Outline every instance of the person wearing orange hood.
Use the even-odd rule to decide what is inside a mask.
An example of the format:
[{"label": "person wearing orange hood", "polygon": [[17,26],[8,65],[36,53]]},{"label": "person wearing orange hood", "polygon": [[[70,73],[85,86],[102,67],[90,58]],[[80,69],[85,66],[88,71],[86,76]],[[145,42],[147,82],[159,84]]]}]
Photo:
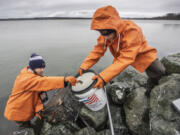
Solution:
[{"label": "person wearing orange hood", "polygon": [[[44,92],[48,91],[63,88],[69,83],[74,86],[77,81],[76,78],[72,76],[62,77],[64,76],[48,76],[50,77],[43,76],[44,69],[45,67],[45,63],[42,57],[34,53],[33,53],[30,58],[29,62],[29,66],[25,67],[16,78],[13,89],[11,95],[10,95],[5,109],[4,116],[9,120],[14,121],[19,125],[19,129],[22,129],[27,127],[31,127],[31,123],[30,122],[34,117],[36,115],[41,118],[40,114],[41,110],[42,112],[44,107],[43,104],[43,100],[46,99],[47,99],[46,95],[48,95]],[[43,95],[44,96],[46,97],[43,99]]]},{"label": "person wearing orange hood", "polygon": [[149,77],[147,85],[147,95],[149,95],[150,90],[151,90],[161,77],[161,76],[165,74],[165,69],[157,57],[157,50],[154,48],[149,46],[144,36],[140,27],[131,20],[125,20],[121,18],[115,8],[111,6],[106,6],[96,10],[93,16],[91,26],[91,30],[95,30],[100,32],[100,36],[97,40],[97,45],[95,45],[93,50],[90,53],[88,57],[84,60],[79,69],[78,72],[81,76],[84,70],[87,70],[97,63],[99,59],[103,56],[107,49],[109,49],[114,58],[113,63],[97,75],[92,78],[93,80],[96,79],[98,80],[94,87],[95,88],[102,88],[106,82],[107,83],[123,71],[127,66],[131,65],[141,73],[145,71]]}]

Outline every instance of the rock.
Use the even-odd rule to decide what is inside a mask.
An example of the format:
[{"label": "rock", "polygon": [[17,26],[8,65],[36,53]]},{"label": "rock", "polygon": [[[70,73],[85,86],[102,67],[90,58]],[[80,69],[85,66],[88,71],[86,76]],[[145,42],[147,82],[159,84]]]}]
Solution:
[{"label": "rock", "polygon": [[53,124],[55,124],[59,122],[70,121],[74,122],[78,116],[78,113],[82,105],[77,101],[68,88],[64,88],[56,92],[56,93],[52,99],[46,106],[42,114],[43,118],[47,121]]},{"label": "rock", "polygon": [[175,129],[171,123],[172,122],[168,122],[159,117],[153,117],[153,121],[151,122],[153,122],[152,126],[151,135],[180,135],[180,132]]},{"label": "rock", "polygon": [[80,131],[75,133],[75,135],[110,135],[110,131],[108,129],[98,132],[96,132],[93,128],[89,127],[87,127],[80,130]]},{"label": "rock", "polygon": [[46,135],[46,134],[50,129],[51,131],[52,125],[51,124],[45,121],[44,121],[41,131],[41,135]]},{"label": "rock", "polygon": [[113,78],[113,82],[125,82],[130,86],[128,87],[134,88],[141,87],[145,87],[147,82],[147,75],[145,73],[141,74],[136,70],[132,67],[129,67],[122,71],[114,80]]},{"label": "rock", "polygon": [[14,130],[13,135],[35,135],[33,128],[26,128],[21,130],[15,131]]},{"label": "rock", "polygon": [[110,135],[111,134],[110,130],[107,129],[100,132],[97,132],[97,135]]},{"label": "rock", "polygon": [[101,129],[101,127],[104,127],[107,120],[107,111],[105,106],[103,109],[102,109],[98,111],[93,111],[89,110],[86,106],[83,106],[80,111],[80,115],[82,119],[83,118],[86,123],[90,126],[96,129],[100,129],[99,128]]},{"label": "rock", "polygon": [[121,105],[125,103],[126,102],[126,98],[128,95],[132,90],[131,86],[130,88],[129,85],[125,82],[114,82],[112,85],[111,83],[111,87],[110,85],[107,91],[108,91],[108,94],[110,98],[113,102],[115,104]]},{"label": "rock", "polygon": [[159,85],[154,88],[151,93],[150,104],[150,119],[151,129],[152,135],[176,135],[180,134],[180,114],[176,111],[172,105],[172,101],[176,99],[180,98],[180,74],[172,74],[172,75],[164,77],[159,81]]},{"label": "rock", "polygon": [[133,90],[127,99],[127,101],[124,105],[124,107],[126,119],[127,127],[128,125],[129,129],[133,135],[148,135],[149,130],[148,111],[148,101],[145,95],[145,88],[141,87]]},{"label": "rock", "polygon": [[[126,68],[125,70],[108,84],[106,85],[108,96],[115,135],[180,135],[180,115],[175,108],[171,104],[173,100],[180,98],[180,53],[175,54],[162,58],[162,62],[165,66],[169,76],[165,76],[160,80],[158,85],[153,88],[149,99],[145,96],[147,77],[145,73],[141,74],[133,68],[131,67]],[[111,135],[108,116],[106,107],[100,110],[95,112],[90,110],[83,104],[78,102],[73,96],[68,88],[66,88],[57,92],[55,96],[51,102],[47,106],[50,108],[46,110],[47,115],[45,115],[46,120],[52,124],[45,122],[41,131],[41,135],[107,135]],[[62,98],[62,101],[58,100]]]},{"label": "rock", "polygon": [[23,135],[35,135],[34,130],[32,128],[28,128],[27,130],[26,128],[26,134]]},{"label": "rock", "polygon": [[166,69],[166,72],[169,74],[176,73],[180,73],[180,53],[178,53],[176,54],[170,55],[163,58],[161,61],[164,65]]},{"label": "rock", "polygon": [[41,134],[39,135],[73,135],[73,134],[70,130],[65,127],[65,125],[61,124],[61,123],[56,125],[52,125],[49,123],[45,122],[41,131]]},{"label": "rock", "polygon": [[76,135],[97,135],[95,130],[94,129],[90,127],[85,127],[87,128],[84,128],[79,131],[74,134]]},{"label": "rock", "polygon": [[[125,116],[123,115],[124,111],[123,113],[123,108],[122,108],[119,106],[112,104],[110,106],[111,115],[114,129],[115,135],[129,135],[129,132],[125,124]],[[108,121],[108,127],[111,127],[109,126],[110,124],[108,119]]]},{"label": "rock", "polygon": [[45,121],[42,129],[42,133],[40,134],[51,135],[51,134],[54,135],[58,134],[65,135],[70,135],[75,132],[79,130],[80,130],[80,128],[76,122],[77,122],[78,118],[78,112],[82,105],[76,100],[75,101],[74,97],[68,88],[64,88],[56,92],[52,99],[46,106],[44,110],[42,115]]}]

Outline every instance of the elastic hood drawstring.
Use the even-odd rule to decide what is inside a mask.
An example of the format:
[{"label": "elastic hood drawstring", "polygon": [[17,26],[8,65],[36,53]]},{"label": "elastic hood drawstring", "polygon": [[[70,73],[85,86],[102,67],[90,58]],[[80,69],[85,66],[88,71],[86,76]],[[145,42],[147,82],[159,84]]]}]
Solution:
[{"label": "elastic hood drawstring", "polygon": [[[118,46],[116,52],[117,54],[120,48],[120,33],[118,36]],[[106,47],[107,39],[105,38],[104,49],[106,49],[107,45]]]},{"label": "elastic hood drawstring", "polygon": [[117,54],[120,48],[120,35],[119,33],[118,42],[118,46],[116,52]]},{"label": "elastic hood drawstring", "polygon": [[107,43],[107,39],[105,37],[104,49],[105,50],[107,48],[106,43]]}]

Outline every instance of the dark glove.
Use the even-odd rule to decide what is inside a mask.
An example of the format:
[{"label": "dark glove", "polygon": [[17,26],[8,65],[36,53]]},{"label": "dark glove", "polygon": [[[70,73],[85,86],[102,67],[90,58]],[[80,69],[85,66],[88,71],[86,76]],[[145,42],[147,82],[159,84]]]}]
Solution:
[{"label": "dark glove", "polygon": [[73,86],[78,82],[76,78],[72,76],[68,76],[66,77],[65,78],[65,82],[68,83],[68,82]]}]

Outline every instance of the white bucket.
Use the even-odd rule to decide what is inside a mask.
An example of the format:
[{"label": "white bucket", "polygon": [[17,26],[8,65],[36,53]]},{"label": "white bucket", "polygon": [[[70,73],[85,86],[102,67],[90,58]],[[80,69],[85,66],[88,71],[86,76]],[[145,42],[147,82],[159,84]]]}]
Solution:
[{"label": "white bucket", "polygon": [[101,109],[105,106],[107,101],[106,98],[103,88],[99,89],[96,89],[92,87],[96,84],[97,80],[92,80],[92,77],[96,74],[93,71],[89,70],[77,77],[77,80],[80,82],[73,86],[71,87],[72,91],[77,98],[86,105],[89,109],[93,111],[97,111]]}]

